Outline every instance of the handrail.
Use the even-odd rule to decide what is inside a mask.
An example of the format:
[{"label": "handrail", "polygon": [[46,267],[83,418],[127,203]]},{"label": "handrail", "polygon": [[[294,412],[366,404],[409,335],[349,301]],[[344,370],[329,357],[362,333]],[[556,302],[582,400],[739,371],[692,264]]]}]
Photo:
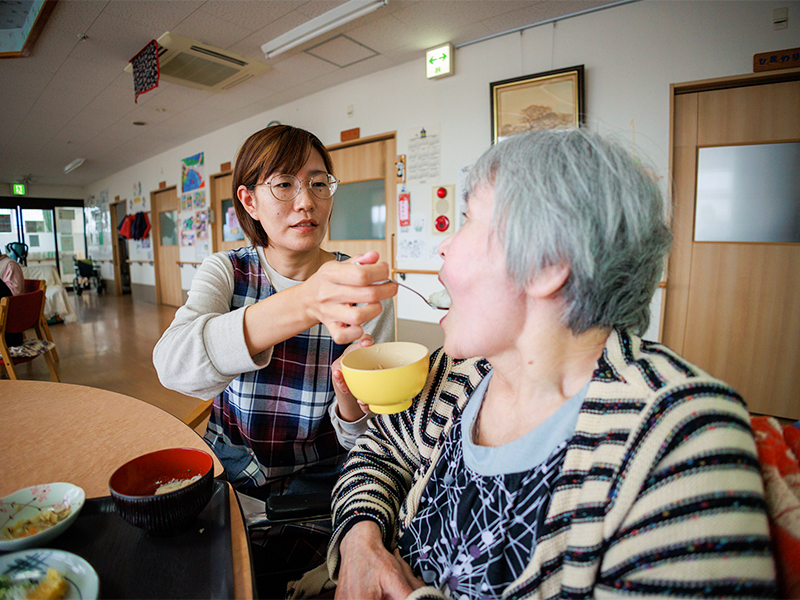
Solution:
[{"label": "handrail", "polygon": [[411,274],[436,275],[438,275],[438,271],[426,270],[403,269],[399,269],[393,268],[391,271],[391,276],[399,275],[400,279],[404,281],[406,279],[406,275]]},{"label": "handrail", "polygon": [[141,260],[127,259],[126,262],[130,264],[134,263],[143,264],[148,264],[153,265],[155,261],[151,260]]},{"label": "handrail", "polygon": [[190,265],[194,267],[195,268],[197,268],[197,266],[202,264],[202,262],[190,261],[176,261],[176,263],[180,266],[186,265]]}]

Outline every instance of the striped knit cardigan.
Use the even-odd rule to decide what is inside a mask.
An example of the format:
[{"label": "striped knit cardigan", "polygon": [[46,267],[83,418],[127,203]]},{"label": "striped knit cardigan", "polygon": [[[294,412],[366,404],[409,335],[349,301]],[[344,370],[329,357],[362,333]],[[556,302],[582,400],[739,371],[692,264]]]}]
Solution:
[{"label": "striped knit cardigan", "polygon": [[[775,597],[776,589],[762,481],[747,410],[739,394],[662,346],[616,330],[609,337],[582,406],[532,559],[520,577],[505,590],[502,598],[599,598],[629,596]],[[343,534],[358,520],[372,519],[380,525],[388,549],[413,519],[454,418],[491,367],[485,359],[455,360],[438,351],[432,355],[427,385],[407,412],[375,418],[348,457],[333,496],[334,533],[328,553],[328,571],[334,579],[339,565],[338,545]],[[411,598],[442,597],[441,591],[427,586],[413,593]]]}]

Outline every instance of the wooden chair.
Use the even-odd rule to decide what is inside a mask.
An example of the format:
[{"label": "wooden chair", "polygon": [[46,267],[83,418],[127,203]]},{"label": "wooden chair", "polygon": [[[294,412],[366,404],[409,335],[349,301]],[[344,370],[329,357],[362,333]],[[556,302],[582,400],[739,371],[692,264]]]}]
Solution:
[{"label": "wooden chair", "polygon": [[213,403],[213,399],[202,401],[186,416],[182,419],[184,423],[193,429],[195,429],[210,417]]},{"label": "wooden chair", "polygon": [[[37,279],[24,279],[24,292],[28,293],[40,289],[45,292],[45,299],[46,297],[46,281]],[[48,341],[53,342],[53,340],[47,321],[43,314],[42,322],[42,326],[44,330],[45,336]],[[60,359],[54,346],[52,353],[54,360],[58,363]]]},{"label": "wooden chair", "polygon": [[[4,365],[11,379],[18,380],[14,365],[29,362],[40,356],[44,355],[53,381],[60,382],[52,354],[55,344],[47,339],[42,326],[45,294],[44,290],[40,289],[32,292],[6,297],[0,299],[0,364]],[[31,329],[35,330],[37,338],[31,339],[25,339],[22,345],[9,347],[6,342],[6,333],[23,333]]]}]

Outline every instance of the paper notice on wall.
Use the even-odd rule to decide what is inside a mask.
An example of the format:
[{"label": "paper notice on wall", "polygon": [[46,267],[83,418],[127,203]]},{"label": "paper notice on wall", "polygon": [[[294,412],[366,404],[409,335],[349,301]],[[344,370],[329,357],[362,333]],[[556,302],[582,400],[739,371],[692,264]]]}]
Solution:
[{"label": "paper notice on wall", "polygon": [[408,130],[407,176],[408,183],[421,184],[436,182],[440,176],[441,155],[440,124],[413,128]]},{"label": "paper notice on wall", "polygon": [[397,260],[419,260],[427,258],[427,245],[424,239],[410,239],[398,239]]}]

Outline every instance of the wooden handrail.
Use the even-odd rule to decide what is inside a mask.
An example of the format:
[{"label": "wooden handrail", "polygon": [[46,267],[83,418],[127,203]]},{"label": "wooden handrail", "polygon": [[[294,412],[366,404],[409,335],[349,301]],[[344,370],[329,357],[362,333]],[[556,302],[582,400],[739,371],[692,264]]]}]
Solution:
[{"label": "wooden handrail", "polygon": [[406,275],[411,274],[438,275],[438,271],[426,270],[402,269],[397,269],[393,268],[391,271],[391,277],[396,277],[394,276],[399,275],[402,280],[405,280]]},{"label": "wooden handrail", "polygon": [[155,261],[151,260],[137,260],[127,259],[126,262],[130,264],[134,263],[143,264],[148,264],[153,265]]}]

